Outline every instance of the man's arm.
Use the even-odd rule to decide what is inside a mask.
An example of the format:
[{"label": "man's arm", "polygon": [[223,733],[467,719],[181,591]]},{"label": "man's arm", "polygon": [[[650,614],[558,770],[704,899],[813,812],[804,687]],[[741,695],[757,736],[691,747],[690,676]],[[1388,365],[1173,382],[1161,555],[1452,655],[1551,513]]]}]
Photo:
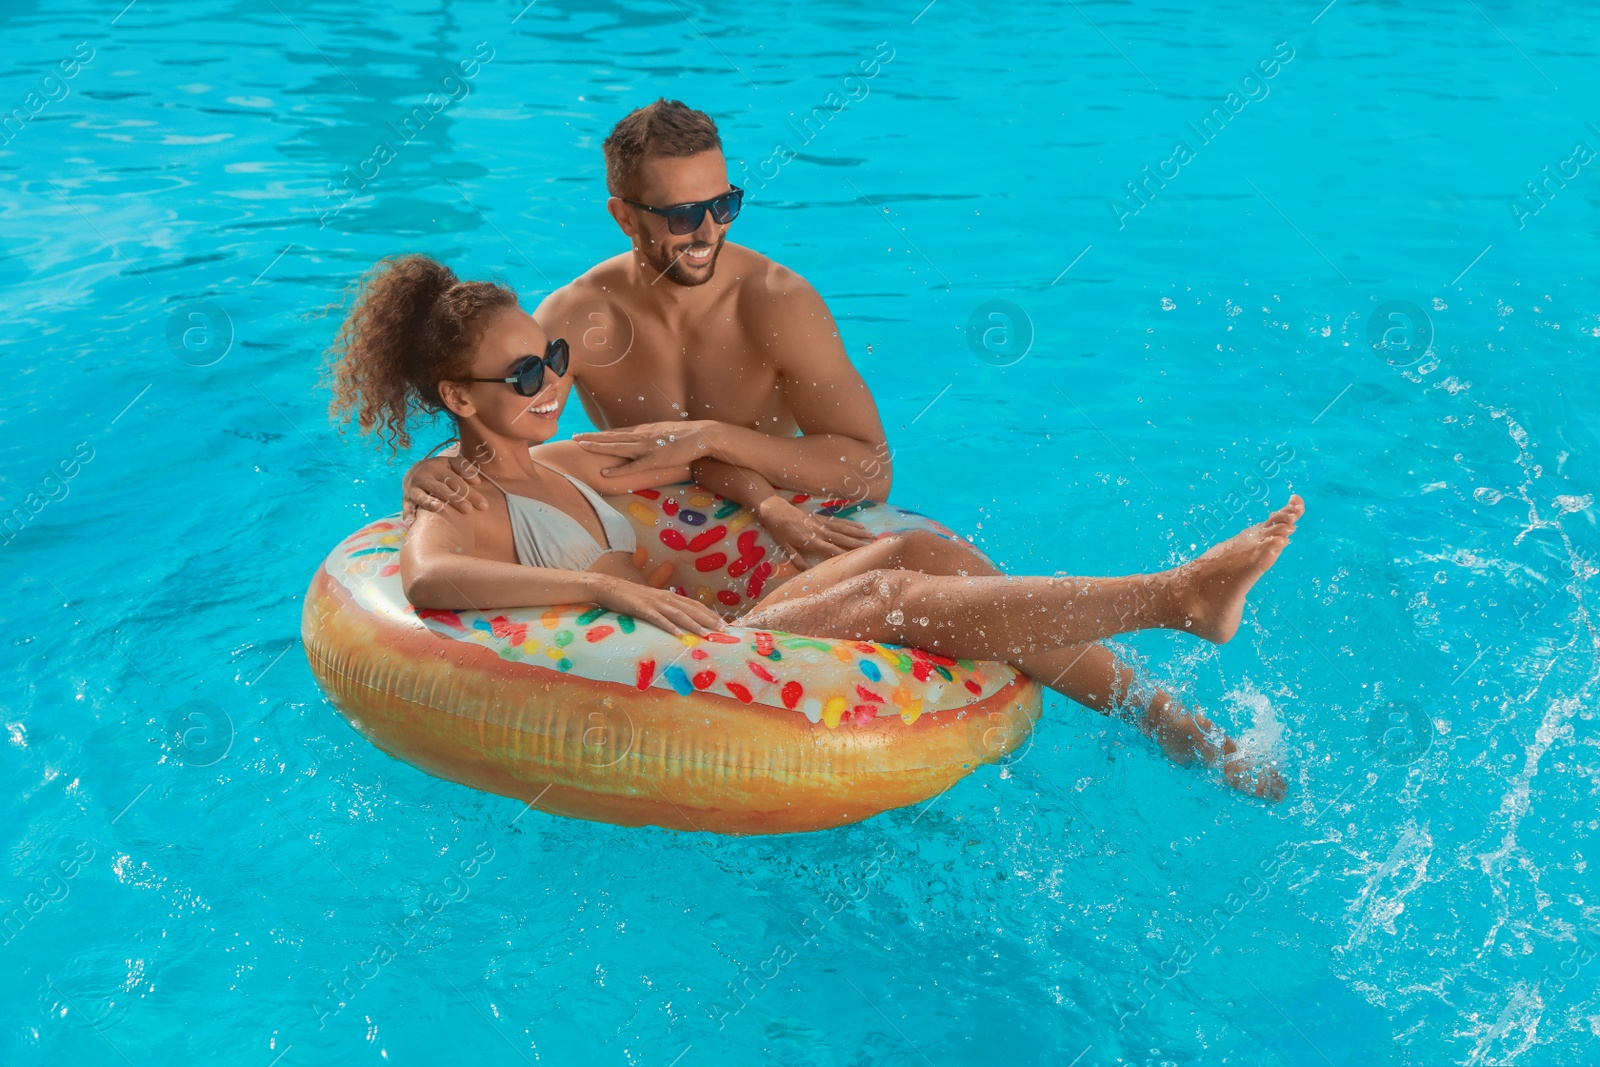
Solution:
[{"label": "man's arm", "polygon": [[587,377],[589,369],[609,367],[626,358],[634,344],[632,321],[625,312],[620,312],[602,292],[598,294],[581,278],[555,290],[542,300],[531,315],[550,338],[566,338],[572,359],[568,371],[574,382],[573,391],[593,424],[603,430],[612,425],[593,395]]},{"label": "man's arm", "polygon": [[767,338],[769,354],[779,371],[779,386],[803,436],[777,437],[751,429],[720,424],[708,432],[725,459],[756,471],[774,484],[814,494],[886,500],[893,479],[886,438],[872,394],[845,352],[834,318],[816,290],[795,272],[775,264],[768,268],[765,291],[755,303],[746,328],[752,337]]},{"label": "man's arm", "polygon": [[798,507],[758,472],[715,460],[700,460],[693,465],[694,481],[701,486],[738,503],[754,513],[763,526],[799,569],[807,569],[816,559],[824,559],[870,543],[874,537],[864,526],[851,520],[809,513]]},{"label": "man's arm", "polygon": [[816,495],[885,500],[893,477],[889,451],[873,397],[843,349],[834,320],[821,298],[809,284],[789,270],[773,264],[763,287],[741,310],[741,328],[751,339],[763,339],[778,374],[778,386],[803,436],[783,437],[711,420],[655,424],[576,437],[586,448],[624,458],[623,469],[690,462],[699,478],[701,462],[714,461],[751,470],[772,484]]},{"label": "man's arm", "polygon": [[757,510],[764,501],[778,494],[778,489],[760,473],[715,459],[696,461],[691,468],[691,480],[703,488],[710,490],[753,511]]},{"label": "man's arm", "polygon": [[[694,476],[697,484],[741,504],[753,511],[798,569],[806,569],[811,563],[872,542],[873,536],[864,526],[850,520],[807,513],[792,503],[787,495],[780,493],[758,473],[716,461],[696,465],[706,473]],[[538,446],[534,449],[540,459],[550,462],[590,485],[604,495],[616,495],[642,488],[651,488],[689,480],[691,471],[685,466],[636,471],[618,476],[605,473],[614,465],[613,457],[588,452],[569,441]]]}]

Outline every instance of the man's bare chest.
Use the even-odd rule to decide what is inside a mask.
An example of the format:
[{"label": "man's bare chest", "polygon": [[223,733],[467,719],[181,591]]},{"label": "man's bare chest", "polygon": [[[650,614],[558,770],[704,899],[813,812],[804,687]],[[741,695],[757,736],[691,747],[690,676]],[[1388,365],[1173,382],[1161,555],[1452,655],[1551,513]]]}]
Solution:
[{"label": "man's bare chest", "polygon": [[626,353],[607,365],[579,367],[580,386],[593,407],[598,405],[610,426],[683,419],[711,419],[751,427],[783,420],[788,409],[781,394],[777,369],[767,362],[758,340],[719,330],[691,330],[671,339],[650,335],[641,327]]}]

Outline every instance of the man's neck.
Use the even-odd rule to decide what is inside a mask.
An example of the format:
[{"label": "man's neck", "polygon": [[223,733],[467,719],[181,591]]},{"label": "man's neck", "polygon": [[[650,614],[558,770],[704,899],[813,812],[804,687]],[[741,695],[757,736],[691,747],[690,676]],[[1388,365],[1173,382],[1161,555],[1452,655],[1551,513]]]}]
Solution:
[{"label": "man's neck", "polygon": [[683,286],[672,280],[667,271],[656,267],[636,250],[631,250],[626,280],[628,289],[638,303],[654,309],[671,322],[685,321],[707,311],[726,288],[723,279],[716,276],[699,286]]}]

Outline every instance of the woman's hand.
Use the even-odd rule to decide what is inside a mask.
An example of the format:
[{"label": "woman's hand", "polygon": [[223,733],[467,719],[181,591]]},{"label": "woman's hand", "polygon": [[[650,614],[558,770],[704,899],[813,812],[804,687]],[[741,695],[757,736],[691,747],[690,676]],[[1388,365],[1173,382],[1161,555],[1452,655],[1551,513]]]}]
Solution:
[{"label": "woman's hand", "polygon": [[722,632],[726,624],[718,614],[696,600],[665,589],[657,589],[618,578],[607,578],[597,592],[595,600],[601,607],[651,624],[676,636],[691,633],[702,637],[712,632]]},{"label": "woman's hand", "polygon": [[487,509],[487,501],[483,494],[472,486],[482,484],[476,463],[458,455],[427,458],[412,466],[403,479],[402,487],[404,498],[402,520],[410,523],[418,509],[439,513],[450,507],[464,514]]},{"label": "woman's hand", "polygon": [[623,429],[588,432],[574,435],[574,441],[588,452],[618,457],[627,461],[602,471],[607,477],[617,479],[633,475],[690,466],[697,460],[716,456],[717,451],[711,435],[718,424],[712,420],[684,420],[679,422],[663,422],[647,423]]},{"label": "woman's hand", "polygon": [[803,570],[812,565],[807,555],[826,559],[871,543],[874,537],[864,526],[853,521],[808,513],[783,497],[774,495],[761,502],[756,509],[757,517],[772,538],[785,550],[796,567]]}]

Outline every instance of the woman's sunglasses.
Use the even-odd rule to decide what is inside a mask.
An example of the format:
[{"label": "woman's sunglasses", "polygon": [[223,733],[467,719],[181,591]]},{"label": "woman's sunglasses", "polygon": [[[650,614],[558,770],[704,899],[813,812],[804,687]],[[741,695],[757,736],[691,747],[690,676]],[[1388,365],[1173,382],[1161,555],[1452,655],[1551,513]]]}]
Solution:
[{"label": "woman's sunglasses", "polygon": [[739,215],[742,202],[743,190],[737,187],[730,187],[729,191],[713,199],[660,208],[622,197],[624,202],[665,218],[670,232],[675,235],[686,235],[695,232],[702,223],[705,213],[709,210],[714,221],[720,225],[729,224]]},{"label": "woman's sunglasses", "polygon": [[513,386],[518,395],[525,397],[535,397],[543,387],[546,366],[559,378],[565,375],[569,367],[570,353],[568,342],[561,337],[548,341],[544,356],[529,354],[518,360],[511,369],[511,376],[500,378],[469,378],[468,381],[508,384]]}]

